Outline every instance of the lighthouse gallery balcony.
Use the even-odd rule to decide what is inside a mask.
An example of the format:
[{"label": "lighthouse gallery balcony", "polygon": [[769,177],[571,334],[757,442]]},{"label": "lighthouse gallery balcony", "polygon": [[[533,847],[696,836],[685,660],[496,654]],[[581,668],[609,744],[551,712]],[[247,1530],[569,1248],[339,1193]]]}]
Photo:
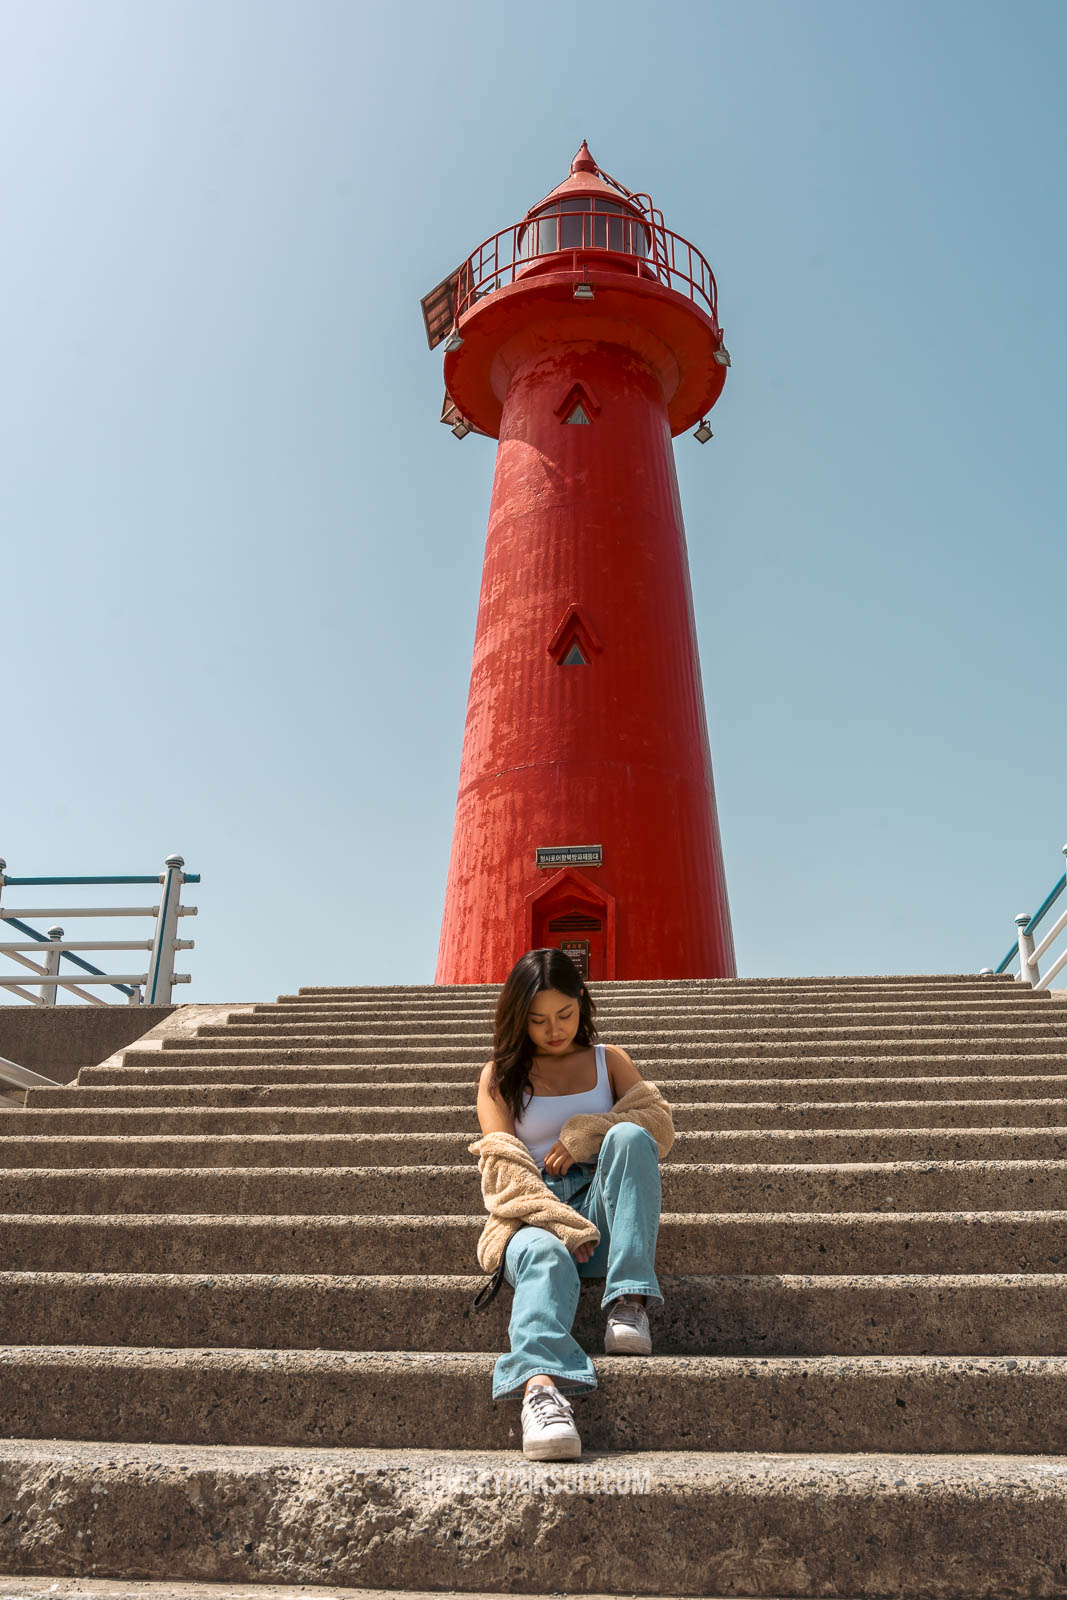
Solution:
[{"label": "lighthouse gallery balcony", "polygon": [[497,290],[533,273],[571,269],[580,277],[586,267],[621,271],[655,282],[686,297],[707,314],[718,330],[717,285],[709,263],[692,243],[666,227],[654,208],[645,213],[626,203],[591,195],[566,196],[539,207],[522,220],[486,239],[457,270],[450,284],[452,320],[457,323],[476,303]]}]

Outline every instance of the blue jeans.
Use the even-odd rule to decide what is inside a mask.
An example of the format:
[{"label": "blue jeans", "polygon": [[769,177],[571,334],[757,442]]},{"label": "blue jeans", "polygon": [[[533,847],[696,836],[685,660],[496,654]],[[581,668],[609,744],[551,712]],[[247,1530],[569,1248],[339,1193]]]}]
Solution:
[{"label": "blue jeans", "polygon": [[644,1294],[647,1303],[664,1303],[653,1267],[661,1208],[661,1182],[658,1148],[650,1133],[636,1123],[622,1122],[610,1125],[595,1162],[575,1163],[562,1176],[540,1171],[551,1191],[599,1228],[601,1238],[588,1260],[579,1264],[561,1240],[546,1228],[527,1224],[514,1233],[506,1246],[504,1276],[514,1290],[509,1330],[510,1351],[499,1357],[493,1369],[493,1401],[521,1394],[528,1377],[547,1373],[563,1393],[584,1392],[598,1387],[593,1362],[570,1333],[579,1302],[580,1278],[606,1278],[601,1309],[625,1293]]}]

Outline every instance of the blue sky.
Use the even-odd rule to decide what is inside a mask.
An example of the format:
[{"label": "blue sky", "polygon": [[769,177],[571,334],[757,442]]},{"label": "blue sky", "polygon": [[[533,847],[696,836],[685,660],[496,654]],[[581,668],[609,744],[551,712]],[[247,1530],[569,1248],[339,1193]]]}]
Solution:
[{"label": "blue sky", "polygon": [[0,1],[0,499],[6,674],[0,850],[11,874],[146,872],[176,849],[202,877],[186,1000],[266,999],[308,983],[432,982],[449,852],[493,460],[493,443],[440,428],[440,354],[426,351],[418,298],[487,235],[512,222],[562,177],[583,136],[604,168],[654,200],[712,262],[733,363],[708,446],[676,440],[725,861],[742,976],[978,970],[1007,949],[1015,911],[1034,908],[1061,870],[1067,822],[1064,728],[1065,116],[1067,9],[1061,4],[708,3],[686,10],[613,3],[383,7],[323,0]]}]

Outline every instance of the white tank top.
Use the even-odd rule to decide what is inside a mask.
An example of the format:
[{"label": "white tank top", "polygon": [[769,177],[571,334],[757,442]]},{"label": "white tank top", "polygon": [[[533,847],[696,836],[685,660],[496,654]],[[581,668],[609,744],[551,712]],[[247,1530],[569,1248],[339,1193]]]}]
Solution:
[{"label": "white tank top", "polygon": [[548,1152],[556,1142],[564,1124],[575,1114],[611,1112],[614,1102],[603,1044],[596,1044],[595,1049],[597,1072],[596,1086],[591,1091],[562,1095],[533,1095],[523,1115],[515,1119],[515,1133],[526,1145],[536,1165],[540,1168]]}]

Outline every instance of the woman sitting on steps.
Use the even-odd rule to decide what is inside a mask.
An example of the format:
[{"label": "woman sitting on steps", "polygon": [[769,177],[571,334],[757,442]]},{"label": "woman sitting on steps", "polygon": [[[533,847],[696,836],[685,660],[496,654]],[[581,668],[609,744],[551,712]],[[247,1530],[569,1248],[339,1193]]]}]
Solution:
[{"label": "woman sitting on steps", "polygon": [[[646,1085],[624,1049],[596,1043],[595,1005],[573,961],[557,948],[525,953],[505,981],[496,1009],[493,1056],[481,1073],[477,1105],[483,1140],[469,1148],[479,1151],[488,1206],[487,1163],[496,1156],[507,1169],[499,1187],[545,1218],[541,1225],[520,1221],[524,1207],[513,1199],[502,1213],[512,1230],[501,1263],[513,1295],[508,1351],[494,1365],[493,1400],[522,1395],[523,1454],[534,1459],[577,1458],[582,1447],[564,1391],[583,1392],[598,1387],[592,1362],[571,1334],[582,1278],[606,1278],[601,1306],[608,1309],[605,1354],[651,1354],[646,1304],[664,1302],[653,1269],[661,1206],[660,1154],[674,1140],[669,1108],[654,1085]],[[567,1134],[572,1150],[598,1150],[591,1159],[575,1160],[560,1134],[574,1117]],[[628,1094],[627,1108],[608,1121],[615,1104]],[[536,1182],[526,1151],[548,1193]],[[509,1143],[485,1136],[512,1135]]]}]

